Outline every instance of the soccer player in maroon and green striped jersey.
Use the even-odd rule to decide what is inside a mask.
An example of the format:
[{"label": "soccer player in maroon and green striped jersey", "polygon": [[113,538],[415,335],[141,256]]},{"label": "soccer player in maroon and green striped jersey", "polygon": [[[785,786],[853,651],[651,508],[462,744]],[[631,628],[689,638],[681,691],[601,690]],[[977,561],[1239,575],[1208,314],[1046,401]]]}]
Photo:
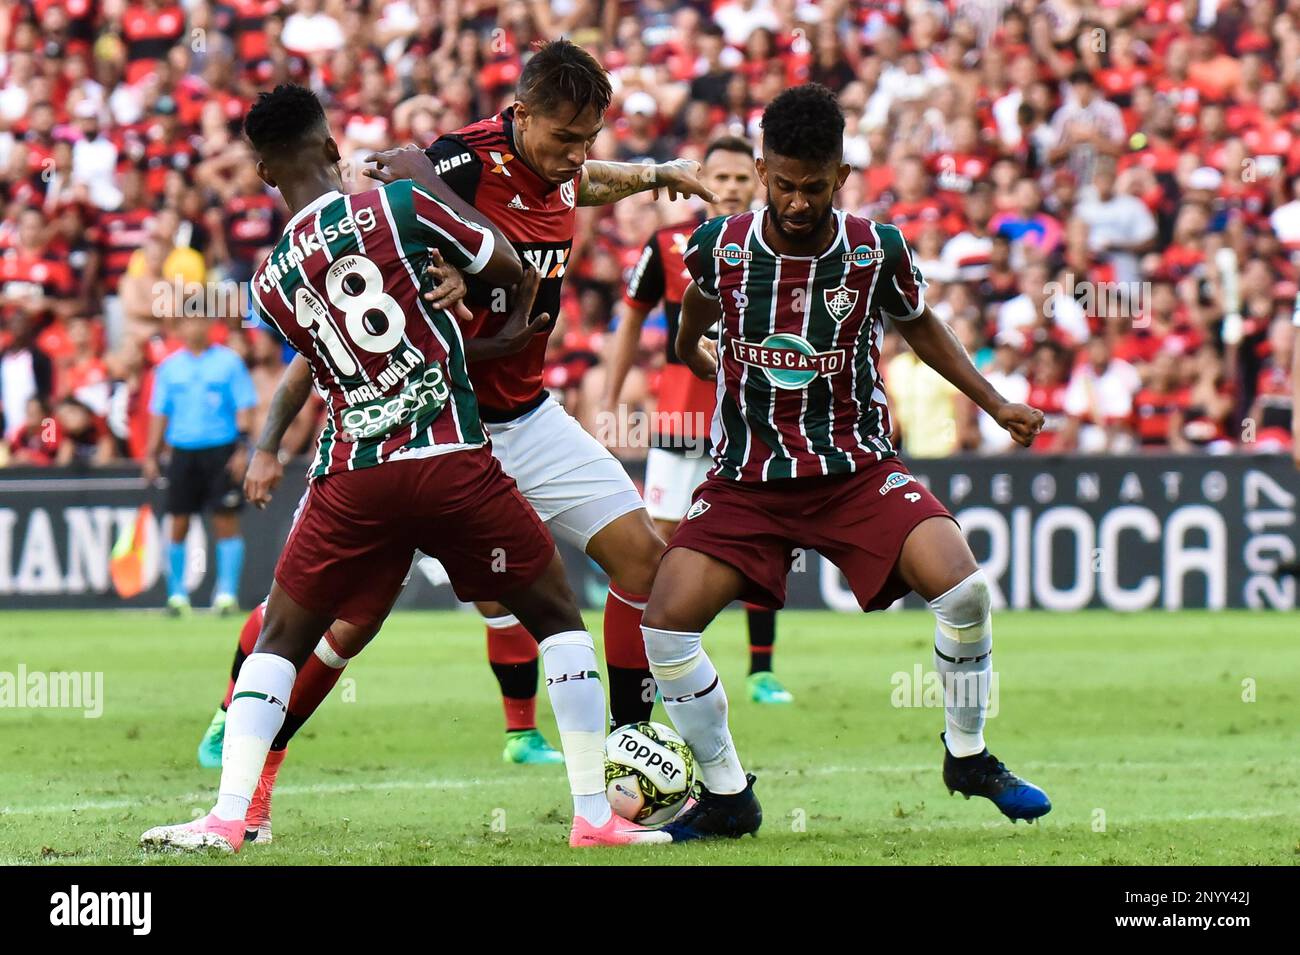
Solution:
[{"label": "soccer player in maroon and green striped jersey", "polygon": [[[945,680],[944,782],[950,790],[990,798],[1009,819],[1033,819],[1051,809],[1044,791],[1009,772],[984,746],[983,733],[991,675],[990,590],[959,528],[944,506],[902,465],[890,440],[889,413],[879,374],[879,342],[888,319],[917,354],[1028,447],[1043,424],[1041,411],[1006,400],[978,373],[953,335],[923,302],[924,281],[898,228],[834,210],[833,199],[850,171],[842,159],[844,117],[832,92],[815,83],[780,93],[763,113],[764,148],[755,168],[768,202],[763,209],[710,220],[694,231],[684,257],[694,282],[686,289],[675,346],[680,357],[700,378],[716,381],[717,405],[712,426],[715,465],[669,544],[642,620],[648,658],[671,718],[696,755],[704,787],[699,801],[665,827],[676,841],[757,832],[762,814],[728,730],[726,694],[701,642],[701,633],[721,609],[737,598],[777,609],[785,602],[785,581],[796,549],[813,548],[842,570],[864,610],[883,609],[908,592],[918,592],[936,614],[935,665]],[[715,322],[720,326],[716,346],[701,336]]]},{"label": "soccer player in maroon and green striped jersey", "polygon": [[668,841],[666,836],[613,816],[604,790],[605,701],[593,649],[550,533],[490,452],[465,364],[464,343],[452,313],[426,304],[426,269],[434,248],[455,268],[516,288],[517,307],[529,309],[538,284],[535,270],[524,272],[518,255],[496,228],[442,184],[425,191],[407,179],[358,195],[344,195],[339,151],[316,95],[301,86],[283,85],[261,95],[245,119],[245,131],[258,157],[257,175],[280,192],[294,217],[252,281],[257,310],[304,358],[329,410],[308,489],[276,568],[259,639],[239,671],[228,710],[219,794],[211,813],[195,822],[153,828],[140,837],[143,845],[195,851],[211,847],[234,853],[245,842],[251,799],[284,720],[298,673],[309,662],[324,630],[338,620],[370,633],[377,630],[394,602],[417,550],[441,561],[460,600],[500,600],[536,636],[562,743],[574,806],[570,845],[589,846]]},{"label": "soccer player in maroon and green striped jersey", "polygon": [[[635,360],[643,324],[650,311],[662,301],[667,327],[666,360],[661,373],[655,415],[656,425],[646,460],[645,495],[647,510],[661,536],[668,541],[688,510],[694,490],[705,478],[712,463],[703,440],[716,403],[712,383],[699,380],[677,356],[674,347],[682,296],[692,279],[683,259],[689,237],[705,219],[744,212],[752,206],[757,189],[753,144],[747,139],[729,135],[716,138],[706,147],[700,179],[719,198],[706,206],[707,214],[662,227],[650,237],[635,268],[618,311],[618,322],[606,377],[603,412],[611,420],[618,420],[620,391]],[[767,704],[789,704],[794,697],[771,672],[777,624],[775,610],[748,605],[746,611],[750,650],[750,672],[745,686],[752,702]]]}]

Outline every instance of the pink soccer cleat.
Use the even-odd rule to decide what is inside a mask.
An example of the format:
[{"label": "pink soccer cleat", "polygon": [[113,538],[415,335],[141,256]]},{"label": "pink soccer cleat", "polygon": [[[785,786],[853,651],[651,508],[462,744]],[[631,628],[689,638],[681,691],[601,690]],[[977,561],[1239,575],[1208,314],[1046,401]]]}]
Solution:
[{"label": "pink soccer cleat", "polygon": [[644,827],[624,819],[616,814],[611,814],[611,818],[602,826],[597,827],[584,818],[575,816],[571,832],[570,843],[571,847],[586,847],[643,844],[662,844],[672,842],[671,837],[665,832]]},{"label": "pink soccer cleat", "polygon": [[175,851],[192,852],[213,848],[226,853],[237,853],[245,840],[245,822],[241,820],[222,820],[210,813],[206,816],[189,823],[155,827],[145,832],[140,839],[140,845],[146,848]]},{"label": "pink soccer cleat", "polygon": [[265,845],[272,843],[271,807],[273,791],[279,769],[288,750],[270,751],[252,798],[245,820],[245,840],[252,844]]}]

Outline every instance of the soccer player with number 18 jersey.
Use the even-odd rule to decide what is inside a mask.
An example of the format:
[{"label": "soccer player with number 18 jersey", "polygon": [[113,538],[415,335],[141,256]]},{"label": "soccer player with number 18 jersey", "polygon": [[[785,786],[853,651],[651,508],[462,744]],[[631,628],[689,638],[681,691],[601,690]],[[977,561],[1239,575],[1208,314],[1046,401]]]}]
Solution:
[{"label": "soccer player with number 18 jersey", "polygon": [[[525,278],[518,256],[499,232],[445,186],[424,190],[405,179],[356,196],[343,195],[339,151],[315,94],[301,87],[284,85],[261,95],[244,122],[264,182],[280,190],[294,217],[252,281],[256,309],[306,360],[328,410],[307,492],[279,560],[258,643],[240,669],[228,711],[219,797],[210,814],[194,822],[151,829],[141,837],[146,846],[237,851],[244,841],[251,799],[285,715],[298,672],[310,659],[323,631],[337,619],[372,633],[388,614],[417,550],[441,560],[461,600],[499,599],[537,638],[573,792],[574,818],[570,841],[575,846],[662,842],[667,838],[612,816],[604,790],[605,705],[594,650],[547,529],[490,452],[466,366],[464,342],[452,313],[426,305],[426,270],[433,248],[458,269],[510,286]],[[530,307],[536,286],[535,273],[518,290],[522,307]]]},{"label": "soccer player with number 18 jersey", "polygon": [[[976,370],[957,340],[923,302],[925,284],[899,229],[833,209],[833,198],[850,171],[842,159],[844,118],[834,94],[815,83],[782,92],[764,111],[763,152],[755,167],[768,204],[760,210],[710,220],[694,231],[684,257],[693,281],[685,292],[675,348],[696,375],[716,383],[717,405],[711,429],[715,465],[667,547],[643,619],[647,656],[671,719],[696,756],[703,785],[699,800],[665,827],[675,841],[754,833],[762,814],[729,732],[725,690],[702,645],[701,633],[724,606],[738,598],[776,609],[785,601],[785,582],[795,548],[814,548],[841,569],[864,610],[882,609],[912,590],[925,599],[936,616],[934,662],[945,683],[944,782],[950,791],[989,798],[1010,819],[1034,819],[1051,809],[1044,791],[1009,772],[985,747],[983,734],[991,671],[990,589],[953,517],[897,458],[879,371],[879,342],[888,319],[919,356],[1027,446],[1041,427],[1042,413],[1002,398]],[[716,347],[701,338],[715,321],[721,326]]]}]

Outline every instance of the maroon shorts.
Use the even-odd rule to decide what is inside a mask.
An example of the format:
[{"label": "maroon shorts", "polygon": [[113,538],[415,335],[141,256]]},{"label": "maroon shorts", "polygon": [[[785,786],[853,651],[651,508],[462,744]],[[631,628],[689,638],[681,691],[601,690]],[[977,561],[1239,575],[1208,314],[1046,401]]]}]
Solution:
[{"label": "maroon shorts", "polygon": [[373,467],[328,475],[313,482],[278,562],[274,578],[293,600],[306,609],[363,627],[381,623],[396,599],[417,550],[438,559],[445,567],[456,595],[463,601],[493,600],[535,582],[552,561],[556,548],[548,530],[486,447],[415,459],[392,461]]},{"label": "maroon shorts", "polygon": [[710,477],[695,492],[692,505],[667,547],[698,551],[736,568],[746,579],[741,599],[773,610],[785,605],[786,581],[797,548],[815,549],[842,571],[864,611],[886,608],[910,590],[894,570],[907,535],[922,521],[937,516],[952,518],[947,509],[894,457],[853,474],[756,482],[741,482]]}]

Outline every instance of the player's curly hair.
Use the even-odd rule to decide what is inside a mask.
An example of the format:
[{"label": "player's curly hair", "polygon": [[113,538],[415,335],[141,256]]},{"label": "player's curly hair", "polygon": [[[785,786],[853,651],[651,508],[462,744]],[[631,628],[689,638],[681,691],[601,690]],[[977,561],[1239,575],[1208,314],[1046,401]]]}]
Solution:
[{"label": "player's curly hair", "polygon": [[809,83],[785,90],[772,100],[762,114],[763,150],[788,158],[818,162],[838,161],[842,155],[845,124],[844,114],[834,93],[823,84]]},{"label": "player's curly hair", "polygon": [[263,156],[276,153],[290,152],[299,147],[311,132],[325,126],[326,120],[324,110],[316,94],[309,89],[295,84],[279,84],[271,91],[261,93],[244,118],[243,126],[245,134],[257,152]]},{"label": "player's curly hair", "polygon": [[553,115],[563,106],[571,106],[576,114],[593,105],[600,114],[607,110],[612,98],[612,88],[606,71],[590,52],[564,38],[540,44],[522,70],[517,86],[517,98],[539,115]]}]

